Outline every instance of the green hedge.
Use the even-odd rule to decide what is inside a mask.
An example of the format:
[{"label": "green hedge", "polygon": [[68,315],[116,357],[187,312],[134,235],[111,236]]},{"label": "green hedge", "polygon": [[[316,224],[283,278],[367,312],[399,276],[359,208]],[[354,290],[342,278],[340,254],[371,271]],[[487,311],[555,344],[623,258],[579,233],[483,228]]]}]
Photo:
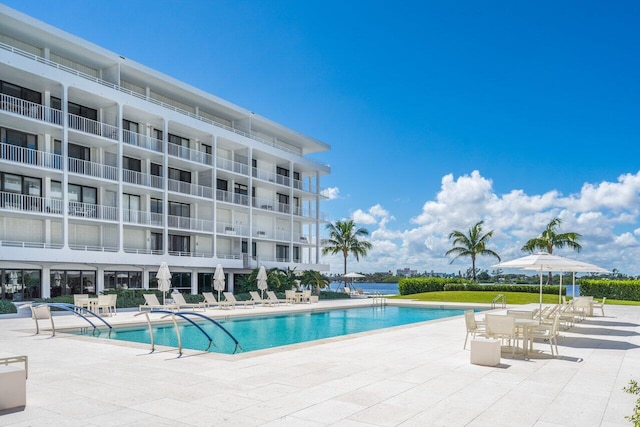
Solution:
[{"label": "green hedge", "polygon": [[6,300],[0,300],[0,314],[6,314],[17,313],[17,309],[15,305],[10,301]]},{"label": "green hedge", "polygon": [[580,294],[585,295],[592,296],[596,298],[601,298],[605,297],[611,299],[633,301],[640,301],[640,280],[598,280],[581,278],[579,282],[580,286]]},{"label": "green hedge", "polygon": [[[399,289],[400,295],[408,295],[429,292],[452,291],[481,291],[504,292],[518,292],[539,293],[539,286],[527,285],[503,285],[499,284],[491,285],[483,285],[472,283],[468,283],[468,279],[460,278],[433,278],[405,278],[400,280],[399,285]],[[543,288],[543,293],[557,295],[560,287],[546,284]],[[563,285],[562,295],[566,295],[566,287]]]},{"label": "green hedge", "polygon": [[451,278],[423,277],[416,277],[414,278],[404,278],[399,281],[399,291],[400,295],[408,295],[429,292],[436,292],[444,290],[445,285],[450,284],[463,284],[468,279],[458,278],[459,277]]}]

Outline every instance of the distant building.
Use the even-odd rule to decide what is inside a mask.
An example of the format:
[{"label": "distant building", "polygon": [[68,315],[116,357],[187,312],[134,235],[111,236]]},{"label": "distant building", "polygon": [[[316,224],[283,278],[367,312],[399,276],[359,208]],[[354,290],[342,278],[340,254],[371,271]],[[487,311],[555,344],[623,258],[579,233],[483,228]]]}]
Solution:
[{"label": "distant building", "polygon": [[412,270],[408,268],[404,268],[402,269],[398,269],[396,273],[398,276],[409,277],[417,275],[417,270]]}]

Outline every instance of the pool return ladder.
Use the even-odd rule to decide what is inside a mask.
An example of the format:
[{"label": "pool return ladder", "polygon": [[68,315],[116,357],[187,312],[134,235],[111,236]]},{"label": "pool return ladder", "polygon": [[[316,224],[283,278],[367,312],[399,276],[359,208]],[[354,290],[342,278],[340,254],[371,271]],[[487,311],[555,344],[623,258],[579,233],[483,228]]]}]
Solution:
[{"label": "pool return ladder", "polygon": [[372,306],[386,306],[387,303],[387,299],[385,295],[379,292],[375,292],[370,298],[372,302]]},{"label": "pool return ladder", "polygon": [[233,354],[237,353],[238,348],[242,349],[242,347],[234,336],[225,328],[215,320],[200,313],[190,312],[176,312],[168,310],[156,309],[152,309],[154,310],[142,312],[135,314],[136,317],[144,314],[146,318],[151,340],[151,353],[155,352],[155,345],[152,324],[149,315],[151,313],[160,313],[165,315],[161,318],[171,317],[177,336],[179,357],[182,356],[182,344],[180,330],[176,317],[180,318],[197,328],[200,332],[204,334],[209,341],[206,351],[213,345],[215,345],[210,335],[197,323],[187,317],[188,316],[195,316],[208,321],[212,323],[219,328],[234,341],[235,345]]},{"label": "pool return ladder", "polygon": [[112,326],[107,321],[96,313],[84,307],[81,307],[73,304],[63,303],[35,303],[29,307],[31,307],[32,317],[35,321],[36,325],[36,334],[40,334],[39,324],[38,320],[45,319],[50,319],[52,332],[52,336],[55,336],[55,326],[50,308],[53,307],[67,311],[83,319],[93,327],[92,333],[95,334],[97,327],[86,315],[91,315],[100,320],[103,324],[109,328],[109,338],[111,334]]}]

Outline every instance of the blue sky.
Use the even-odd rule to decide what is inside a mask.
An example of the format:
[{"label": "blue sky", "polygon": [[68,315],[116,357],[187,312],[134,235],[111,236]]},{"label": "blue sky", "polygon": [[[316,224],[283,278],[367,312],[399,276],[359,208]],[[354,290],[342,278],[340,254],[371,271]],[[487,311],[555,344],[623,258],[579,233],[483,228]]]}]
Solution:
[{"label": "blue sky", "polygon": [[[465,259],[450,264],[444,253],[450,246],[448,235],[452,229],[465,230],[478,220],[485,220],[485,230],[494,230],[493,247],[505,260],[522,255],[520,247],[556,215],[564,220],[560,230],[582,232],[582,253],[556,252],[631,274],[640,274],[640,211],[640,80],[637,73],[640,68],[640,3],[629,1],[603,2],[482,2],[248,1],[78,1],[52,2],[21,0],[3,3],[78,36],[242,106],[331,145],[331,151],[313,157],[332,166],[332,174],[321,182],[334,197],[320,206],[331,220],[352,218],[370,231],[374,250],[357,264],[350,258],[350,270],[372,272],[403,268],[455,272],[470,267]],[[343,269],[340,258],[325,258],[334,273]],[[481,259],[478,266],[490,269],[493,259]]]}]

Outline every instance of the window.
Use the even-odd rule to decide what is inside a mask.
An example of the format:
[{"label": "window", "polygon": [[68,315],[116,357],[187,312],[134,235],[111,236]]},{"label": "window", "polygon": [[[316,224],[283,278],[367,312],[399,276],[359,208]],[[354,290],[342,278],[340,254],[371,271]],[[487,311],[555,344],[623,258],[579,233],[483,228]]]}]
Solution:
[{"label": "window", "polygon": [[78,185],[73,184],[69,184],[68,189],[68,196],[70,202],[77,202],[82,203],[97,204],[97,189],[93,187],[89,187]]},{"label": "window", "polygon": [[173,235],[169,234],[169,251],[174,252],[183,252],[187,253],[190,252],[190,236]]},{"label": "window", "polygon": [[41,93],[33,90],[9,83],[8,82],[0,81],[0,93],[18,98],[24,100],[38,104],[41,104]]},{"label": "window", "polygon": [[141,161],[142,160],[124,156],[123,159],[123,167],[124,169],[134,171],[141,172]]},{"label": "window", "polygon": [[227,191],[228,189],[228,182],[229,181],[218,178],[217,181],[217,187],[215,187],[219,190]]},{"label": "window", "polygon": [[201,145],[201,151],[207,154],[211,155],[212,153],[212,148],[210,145],[202,144]]},{"label": "window", "polygon": [[62,200],[63,196],[62,191],[62,183],[58,181],[51,181],[50,188],[50,198],[55,199]]},{"label": "window", "polygon": [[150,171],[151,175],[155,176],[162,177],[162,165],[154,163],[151,163]]},{"label": "window", "polygon": [[161,199],[151,198],[150,203],[150,211],[151,213],[155,213],[162,214],[163,212],[163,203]]},{"label": "window", "polygon": [[189,147],[189,139],[173,134],[168,134],[168,141],[171,143],[184,147]]},{"label": "window", "polygon": [[61,99],[57,97],[51,96],[50,101],[50,107],[54,109],[61,110],[62,110],[62,104]]},{"label": "window", "polygon": [[235,183],[234,184],[234,192],[235,194],[248,195],[248,186],[243,184]]},{"label": "window", "polygon": [[153,251],[162,251],[163,249],[163,237],[162,233],[154,233],[152,232],[150,236],[150,245],[151,245],[150,249]]},{"label": "window", "polygon": [[281,262],[288,262],[289,247],[284,245],[276,245],[276,261]]},{"label": "window", "polygon": [[137,140],[138,129],[139,127],[138,123],[123,119],[123,139],[125,143],[136,145],[138,141]]},{"label": "window", "polygon": [[[3,128],[0,129],[1,133],[2,142],[7,144],[30,149],[37,149],[37,135],[29,134],[11,129]],[[4,150],[2,150],[2,151],[4,155]]]},{"label": "window", "polygon": [[41,179],[6,173],[2,173],[1,190],[5,192],[34,196],[38,197],[41,196]]},{"label": "window", "polygon": [[68,157],[81,160],[90,161],[90,148],[71,143],[68,143]]},{"label": "window", "polygon": [[177,180],[183,182],[191,183],[191,172],[177,169],[173,168],[168,168],[168,171],[169,179]]},{"label": "window", "polygon": [[190,217],[190,206],[191,205],[182,203],[174,202],[169,202],[169,215],[184,217]]},{"label": "window", "polygon": [[92,120],[97,121],[98,114],[96,109],[95,109],[71,102],[68,102],[68,113],[85,118]]},{"label": "window", "polygon": [[276,167],[276,172],[277,174],[282,176],[289,177],[289,170],[281,167]]},{"label": "window", "polygon": [[163,141],[163,132],[162,130],[154,129],[152,131],[152,136],[156,139],[162,141]]},{"label": "window", "polygon": [[293,261],[299,263],[301,259],[300,256],[300,247],[298,246],[293,246]]},{"label": "window", "polygon": [[134,133],[138,133],[138,129],[139,125],[138,123],[123,119],[123,129]]},{"label": "window", "polygon": [[137,211],[141,210],[140,209],[141,203],[140,205],[141,200],[140,196],[136,195],[128,194],[124,193],[122,196],[123,203],[123,209],[128,210]]}]

